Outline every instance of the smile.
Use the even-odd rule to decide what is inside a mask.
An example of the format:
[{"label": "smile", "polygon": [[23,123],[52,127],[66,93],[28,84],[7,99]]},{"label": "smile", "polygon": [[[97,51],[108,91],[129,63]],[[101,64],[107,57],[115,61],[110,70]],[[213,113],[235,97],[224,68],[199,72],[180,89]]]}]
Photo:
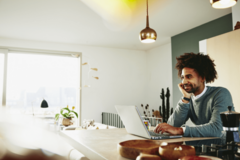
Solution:
[{"label": "smile", "polygon": [[192,87],[190,86],[184,86],[185,89],[190,88]]}]

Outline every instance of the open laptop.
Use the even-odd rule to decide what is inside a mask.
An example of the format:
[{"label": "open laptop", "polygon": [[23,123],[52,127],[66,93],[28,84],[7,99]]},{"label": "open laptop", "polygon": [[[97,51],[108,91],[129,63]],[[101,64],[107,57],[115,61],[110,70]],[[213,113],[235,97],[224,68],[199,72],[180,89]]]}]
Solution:
[{"label": "open laptop", "polygon": [[130,106],[116,105],[115,107],[128,133],[132,134],[149,139],[157,139],[155,140],[162,139],[176,138],[180,138],[183,136],[181,135],[176,135],[164,134],[159,134],[152,131],[149,131],[144,123],[140,113],[137,107],[135,106]]}]

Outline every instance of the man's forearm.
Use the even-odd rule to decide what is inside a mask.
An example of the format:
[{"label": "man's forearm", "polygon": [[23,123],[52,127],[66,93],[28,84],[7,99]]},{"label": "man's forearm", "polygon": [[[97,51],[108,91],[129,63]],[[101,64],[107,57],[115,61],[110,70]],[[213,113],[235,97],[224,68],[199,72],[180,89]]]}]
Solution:
[{"label": "man's forearm", "polygon": [[182,100],[180,100],[176,108],[173,113],[169,118],[167,123],[175,127],[180,127],[187,121],[188,117],[188,113],[190,104],[183,103]]}]

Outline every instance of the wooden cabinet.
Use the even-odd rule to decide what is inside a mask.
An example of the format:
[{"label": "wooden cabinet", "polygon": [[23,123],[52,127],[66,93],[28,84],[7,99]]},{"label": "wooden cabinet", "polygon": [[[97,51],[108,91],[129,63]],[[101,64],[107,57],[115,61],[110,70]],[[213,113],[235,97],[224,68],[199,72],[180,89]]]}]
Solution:
[{"label": "wooden cabinet", "polygon": [[214,61],[216,65],[216,69],[218,73],[218,78],[215,82],[210,84],[210,86],[221,86],[226,88],[230,91],[232,96],[235,109],[238,112],[240,112],[240,29],[234,31],[223,34],[209,39],[207,39],[207,53]]}]

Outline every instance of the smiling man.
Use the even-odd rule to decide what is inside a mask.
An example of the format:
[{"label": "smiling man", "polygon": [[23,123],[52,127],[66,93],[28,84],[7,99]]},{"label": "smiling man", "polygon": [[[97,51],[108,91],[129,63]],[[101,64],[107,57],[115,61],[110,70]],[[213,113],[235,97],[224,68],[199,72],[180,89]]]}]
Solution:
[{"label": "smiling man", "polygon": [[[182,94],[182,97],[178,103],[173,113],[169,118],[167,123],[162,123],[157,126],[154,131],[157,133],[162,132],[166,132],[175,135],[182,135],[186,137],[220,137],[223,129],[221,120],[220,113],[228,110],[227,107],[232,106],[233,111],[234,109],[230,92],[226,88],[220,87],[214,87],[206,86],[205,83],[209,83],[213,82],[217,77],[217,73],[214,62],[208,55],[190,53],[186,53],[176,58],[177,60],[176,68],[178,71],[178,76],[181,77],[182,82],[178,84],[179,89]],[[196,126],[190,126],[184,124],[190,118],[195,125]]]}]

